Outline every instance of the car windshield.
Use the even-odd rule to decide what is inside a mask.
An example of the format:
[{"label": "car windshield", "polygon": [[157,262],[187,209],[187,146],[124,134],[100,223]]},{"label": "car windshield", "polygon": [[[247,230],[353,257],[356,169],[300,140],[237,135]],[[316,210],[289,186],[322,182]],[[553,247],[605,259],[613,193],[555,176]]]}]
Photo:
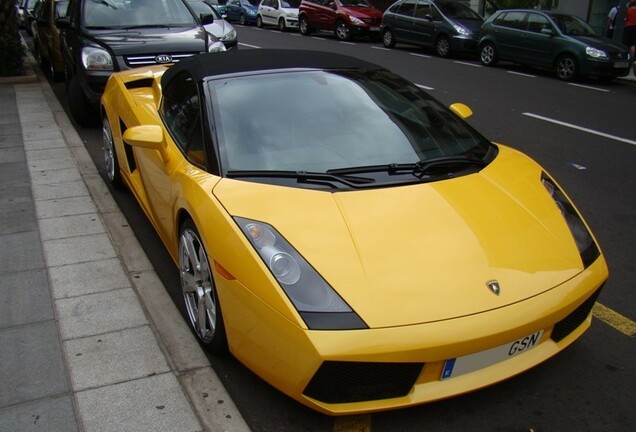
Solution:
[{"label": "car windshield", "polygon": [[86,0],[83,12],[83,20],[85,28],[119,28],[165,26],[189,26],[195,24],[195,19],[189,11],[182,0]]},{"label": "car windshield", "polygon": [[340,0],[340,2],[343,6],[360,7],[371,7],[371,5],[365,0]]},{"label": "car windshield", "polygon": [[284,0],[282,1],[281,2],[281,6],[285,8],[298,8],[300,4],[301,0]]},{"label": "car windshield", "polygon": [[450,2],[442,1],[444,2],[437,2],[435,3],[442,13],[446,16],[452,18],[461,19],[465,19],[482,20],[482,17],[468,7],[460,3],[454,1]]},{"label": "car windshield", "polygon": [[416,86],[386,70],[366,71],[326,71],[306,70],[221,78],[207,81],[207,85],[214,113],[215,130],[224,170],[284,171],[324,173],[356,167],[383,166],[390,164],[414,164],[424,160],[458,156],[483,159],[492,145],[447,109]]},{"label": "car windshield", "polygon": [[581,19],[575,16],[559,14],[551,15],[551,20],[555,23],[562,33],[572,36],[597,36],[597,34],[591,26]]}]

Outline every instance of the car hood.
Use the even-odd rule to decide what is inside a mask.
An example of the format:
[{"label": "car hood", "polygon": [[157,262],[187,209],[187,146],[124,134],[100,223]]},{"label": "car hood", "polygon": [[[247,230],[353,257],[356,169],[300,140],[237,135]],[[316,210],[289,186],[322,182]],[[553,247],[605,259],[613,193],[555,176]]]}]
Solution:
[{"label": "car hood", "polygon": [[471,32],[472,33],[479,34],[481,28],[483,23],[484,22],[479,20],[473,19],[464,19],[452,18],[451,21],[461,25]]},{"label": "car hood", "polygon": [[594,48],[600,49],[609,53],[628,52],[628,48],[607,38],[588,36],[569,36],[569,37],[585,44]]},{"label": "car hood", "polygon": [[109,47],[115,55],[125,55],[153,53],[196,52],[206,52],[206,33],[202,27],[195,26],[193,27],[165,27],[133,29],[86,30],[86,34],[98,42]]},{"label": "car hood", "polygon": [[349,13],[356,17],[361,18],[377,18],[382,19],[382,12],[374,8],[364,7],[348,6],[346,7],[342,7],[341,10],[346,13]]},{"label": "car hood", "polygon": [[[220,180],[213,192],[231,215],[266,222],[275,227],[372,328],[391,327],[437,321],[470,315],[516,303],[554,288],[582,271],[583,265],[566,223],[540,181],[541,167],[516,151],[502,147],[497,159],[479,173],[432,183],[358,191],[329,192],[276,186],[229,179]],[[487,282],[497,280],[502,290],[496,295],[488,289]]]}]

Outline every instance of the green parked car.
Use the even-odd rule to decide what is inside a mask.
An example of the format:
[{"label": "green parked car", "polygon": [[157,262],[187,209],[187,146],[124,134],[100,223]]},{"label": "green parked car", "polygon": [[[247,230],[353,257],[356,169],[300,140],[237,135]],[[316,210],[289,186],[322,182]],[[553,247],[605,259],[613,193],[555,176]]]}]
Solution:
[{"label": "green parked car", "polygon": [[552,69],[560,80],[570,81],[579,76],[595,76],[606,80],[628,75],[632,62],[628,48],[609,39],[598,35],[586,22],[576,16],[541,10],[500,10],[491,16],[482,26],[479,44],[480,61],[483,65],[493,66],[500,60],[504,60],[535,67]]}]

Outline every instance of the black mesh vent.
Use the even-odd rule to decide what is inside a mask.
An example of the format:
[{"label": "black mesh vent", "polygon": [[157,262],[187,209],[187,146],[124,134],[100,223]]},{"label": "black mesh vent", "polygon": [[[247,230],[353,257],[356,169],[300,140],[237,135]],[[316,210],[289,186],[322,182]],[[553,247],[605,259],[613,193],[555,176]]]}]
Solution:
[{"label": "black mesh vent", "polygon": [[551,337],[554,341],[558,342],[566,337],[583,323],[589,314],[597,299],[602,288],[602,286],[582,304],[569,315],[561,321],[557,323],[554,327]]},{"label": "black mesh vent", "polygon": [[323,363],[304,391],[304,395],[326,403],[346,403],[385,399],[405,396],[413,386],[423,367],[424,363],[371,363],[327,361]]}]

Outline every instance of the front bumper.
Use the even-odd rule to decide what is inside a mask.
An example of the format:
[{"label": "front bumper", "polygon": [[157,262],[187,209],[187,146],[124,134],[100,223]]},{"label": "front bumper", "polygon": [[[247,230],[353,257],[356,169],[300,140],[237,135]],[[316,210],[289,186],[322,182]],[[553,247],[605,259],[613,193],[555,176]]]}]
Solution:
[{"label": "front bumper", "polygon": [[451,38],[451,51],[459,53],[470,53],[474,54],[477,53],[478,45],[478,38],[474,37],[456,35]]},{"label": "front bumper", "polygon": [[604,60],[586,59],[580,63],[580,75],[603,77],[623,77],[628,75],[632,67],[633,59],[623,60],[618,61],[612,60]]},{"label": "front bumper", "polygon": [[[226,281],[219,285],[222,303],[228,317],[240,312],[240,320],[226,322],[231,350],[238,359],[275,387],[300,402],[323,413],[334,415],[362,413],[398,408],[430,402],[481,388],[516,375],[544,361],[559,352],[579,337],[591,324],[590,310],[608,274],[603,256],[574,278],[548,291],[519,303],[482,313],[443,321],[401,327],[348,331],[312,331],[300,328],[262,302],[237,281]],[[466,374],[448,379],[441,379],[445,361],[480,352],[511,342],[541,330],[543,334],[538,344],[527,352]]]}]

